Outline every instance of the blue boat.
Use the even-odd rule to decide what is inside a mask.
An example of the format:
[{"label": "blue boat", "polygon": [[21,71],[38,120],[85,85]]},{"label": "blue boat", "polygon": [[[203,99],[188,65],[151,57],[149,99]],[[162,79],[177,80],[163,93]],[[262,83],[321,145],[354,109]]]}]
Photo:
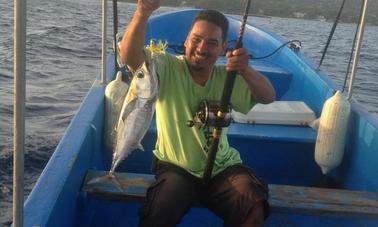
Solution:
[{"label": "blue boat", "polygon": [[[317,132],[305,123],[297,124],[274,122],[283,113],[273,114],[273,121],[248,123],[232,122],[228,132],[230,144],[239,150],[244,163],[254,169],[257,174],[269,184],[270,192],[271,215],[266,221],[265,226],[378,226],[378,121],[359,104],[353,101],[347,131],[347,136],[342,163],[328,174],[328,178],[337,183],[337,188],[319,188],[319,180],[324,178],[320,168],[315,162],[314,154]],[[86,184],[89,178],[102,174],[110,169],[112,152],[105,148],[103,140],[104,116],[104,96],[105,86],[98,77],[92,86],[24,205],[24,226],[82,226],[138,226],[138,207],[144,195],[146,186],[142,184],[131,186],[123,192],[106,185],[92,186]],[[266,75],[276,89],[277,100],[286,103],[295,101],[306,105],[316,117],[320,116],[324,102],[340,89],[326,74],[320,71],[303,55],[296,45],[287,46],[285,40],[271,32],[248,22],[242,42],[252,56],[250,62],[257,70]],[[180,47],[185,39],[192,20],[198,10],[184,10],[171,12],[155,16],[149,20],[146,37],[146,45],[151,39],[167,41],[169,45],[167,50],[173,54],[180,54]],[[146,152],[134,151],[116,171],[120,179],[142,179],[142,183],[153,180],[150,169],[152,153],[156,140],[156,128],[153,122],[142,142]],[[203,207],[193,207],[178,226],[222,226],[222,220]],[[233,16],[227,16],[230,22],[229,41],[236,40],[240,25],[240,18]],[[107,81],[115,79],[114,55],[108,57]],[[259,58],[273,52],[279,48],[275,53],[265,58]],[[293,113],[294,118],[298,118],[298,113]],[[222,57],[219,62],[225,62]]]}]

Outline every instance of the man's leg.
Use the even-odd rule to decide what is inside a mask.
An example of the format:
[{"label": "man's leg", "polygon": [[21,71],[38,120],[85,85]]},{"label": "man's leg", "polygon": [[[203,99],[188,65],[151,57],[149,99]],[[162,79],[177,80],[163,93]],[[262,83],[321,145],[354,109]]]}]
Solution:
[{"label": "man's leg", "polygon": [[264,220],[264,202],[262,201],[258,202],[257,202],[254,207],[250,210],[245,221],[243,222],[241,226],[244,227],[258,227],[263,226]]},{"label": "man's leg", "polygon": [[198,189],[195,182],[193,180],[186,172],[178,167],[158,164],[158,168],[156,174],[156,182],[147,190],[146,201],[142,204],[139,212],[140,220],[139,225],[151,227],[156,226],[172,227],[177,225],[181,219],[189,210],[198,195]]},{"label": "man's leg", "polygon": [[204,203],[215,213],[224,219],[224,226],[259,226],[263,224],[264,220],[269,215],[269,207],[267,202],[268,196],[268,189],[267,185],[257,178],[253,172],[247,167],[240,165],[236,165],[226,169],[212,179],[203,199]]}]

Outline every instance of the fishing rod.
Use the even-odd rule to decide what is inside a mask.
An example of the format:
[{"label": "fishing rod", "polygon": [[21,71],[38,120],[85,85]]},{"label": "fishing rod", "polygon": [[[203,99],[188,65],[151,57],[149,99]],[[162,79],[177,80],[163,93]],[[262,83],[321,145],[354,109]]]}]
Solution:
[{"label": "fishing rod", "polygon": [[118,52],[118,42],[117,38],[118,28],[118,13],[117,0],[114,0],[112,1],[113,5],[113,31],[114,35],[113,39],[114,45],[114,56],[115,72],[117,73],[119,70],[119,66],[117,62]]},{"label": "fishing rod", "polygon": [[[221,100],[220,105],[217,105],[217,103],[211,103],[207,100],[202,100],[198,109],[192,121],[188,121],[188,126],[191,127],[195,125],[200,128],[203,127],[208,128],[204,135],[207,137],[208,141],[209,148],[205,148],[208,152],[208,156],[206,165],[203,177],[203,181],[205,185],[209,182],[213,168],[216,155],[218,150],[219,140],[222,133],[222,129],[229,126],[231,121],[231,108],[230,101],[234,83],[237,75],[237,71],[227,71],[227,76]],[[238,49],[242,47],[242,41],[246,23],[247,21],[250,5],[251,0],[246,0],[244,7],[243,17],[237,40],[234,46],[234,49]],[[210,129],[209,131],[210,126],[214,128],[211,136]]]},{"label": "fishing rod", "polygon": [[318,68],[318,69],[320,68],[322,64],[328,49],[329,45],[331,41],[337,26],[343,10],[344,6],[346,0],[343,0],[333,25],[329,36],[323,51],[322,56],[319,63]]}]

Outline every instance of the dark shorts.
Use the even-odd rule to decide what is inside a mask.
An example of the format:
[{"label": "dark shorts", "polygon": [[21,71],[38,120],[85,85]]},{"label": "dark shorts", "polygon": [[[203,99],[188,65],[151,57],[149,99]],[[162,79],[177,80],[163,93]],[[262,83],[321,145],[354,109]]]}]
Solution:
[{"label": "dark shorts", "polygon": [[206,207],[224,220],[224,226],[240,226],[246,218],[249,212],[257,202],[262,202],[264,207],[264,212],[265,218],[269,215],[268,194],[268,186],[256,177],[252,170],[245,166],[240,164],[229,167],[212,179],[208,186],[204,187],[202,183],[202,179],[196,177],[179,167],[165,162],[157,161],[154,169],[156,176],[156,181],[147,191],[146,201],[141,205],[139,213],[140,217],[140,226],[176,226],[184,215],[190,210],[190,208],[197,205]]}]

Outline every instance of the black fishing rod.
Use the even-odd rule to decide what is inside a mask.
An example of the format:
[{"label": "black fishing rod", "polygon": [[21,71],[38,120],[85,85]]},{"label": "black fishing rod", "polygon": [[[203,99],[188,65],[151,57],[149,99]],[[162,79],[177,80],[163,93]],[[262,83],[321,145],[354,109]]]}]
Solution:
[{"label": "black fishing rod", "polygon": [[[219,111],[217,115],[222,114],[222,115],[228,111],[228,107],[230,102],[230,98],[232,93],[234,83],[237,73],[237,71],[231,71],[227,73],[227,76],[223,93],[220,106],[220,113]],[[249,10],[251,0],[247,0],[245,4],[245,5],[242,22],[238,36],[237,40],[235,44],[234,49],[237,49],[242,48],[243,44],[242,43],[245,27],[247,21]]]},{"label": "black fishing rod", "polygon": [[343,0],[342,4],[341,5],[336,18],[333,25],[329,36],[323,51],[322,56],[319,63],[318,68],[319,70],[321,66],[327,52],[328,48],[329,45],[331,41],[337,26],[342,12],[343,10],[344,5],[346,0]]},{"label": "black fishing rod", "polygon": [[[210,181],[216,155],[218,150],[219,140],[222,133],[222,129],[225,127],[228,127],[231,121],[231,111],[230,100],[237,72],[238,71],[231,71],[227,72],[227,76],[221,100],[220,105],[218,105],[215,103],[211,103],[206,100],[202,100],[200,104],[199,108],[195,115],[193,120],[188,122],[188,126],[191,127],[195,125],[200,128],[204,126],[207,130],[205,133],[205,135],[208,140],[208,144],[209,148],[205,148],[208,152],[208,156],[206,165],[203,177],[203,181],[205,185]],[[234,46],[234,49],[238,49],[242,47],[242,41],[246,23],[247,21],[249,10],[251,0],[246,0],[244,7],[242,22],[238,36],[237,40]],[[214,127],[212,134],[210,131],[209,127]]]},{"label": "black fishing rod", "polygon": [[114,55],[115,73],[116,73],[119,71],[119,67],[117,59],[118,51],[118,42],[117,38],[118,28],[118,15],[117,0],[114,0],[112,1],[113,5],[113,31],[114,35],[113,39],[114,45]]}]

